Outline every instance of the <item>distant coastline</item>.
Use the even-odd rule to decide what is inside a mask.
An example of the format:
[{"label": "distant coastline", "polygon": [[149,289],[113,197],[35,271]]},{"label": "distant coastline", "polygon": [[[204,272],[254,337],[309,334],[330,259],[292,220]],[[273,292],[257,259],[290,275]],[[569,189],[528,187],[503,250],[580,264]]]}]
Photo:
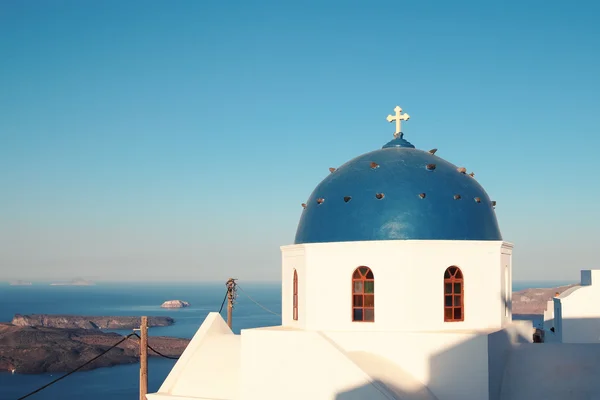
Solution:
[{"label": "distant coastline", "polygon": [[9,285],[12,286],[31,286],[32,284],[32,282],[20,280],[15,280],[17,281],[13,281],[9,282]]},{"label": "distant coastline", "polygon": [[[87,329],[94,330],[111,329],[116,330],[131,329],[139,327],[141,322],[141,318],[136,316],[91,316],[69,315],[47,314],[28,314],[30,315],[15,314],[11,322],[12,325],[24,327],[42,327],[66,329]],[[164,327],[172,325],[175,323],[174,319],[166,316],[149,316],[148,321],[148,327]]]},{"label": "distant coastline", "polygon": [[75,279],[68,282],[59,282],[51,283],[50,286],[91,286],[95,285],[95,283],[91,281],[89,281],[82,279]]},{"label": "distant coastline", "polygon": [[[22,315],[18,318],[12,312],[9,317],[6,312],[0,320],[13,322],[0,322],[0,374],[14,370],[19,374],[32,374],[48,372],[66,372],[84,363],[124,337],[102,329],[124,331],[139,326],[139,317],[106,314],[94,317],[95,312],[107,312],[118,309],[129,310],[139,314],[141,306],[148,306],[168,321],[165,309],[159,309],[160,302],[176,293],[178,297],[192,301],[197,307],[190,308],[185,318],[172,324],[155,325],[150,315],[150,326],[163,327],[152,332],[161,333],[161,337],[151,335],[151,346],[166,355],[177,357],[185,348],[190,339],[176,339],[176,337],[191,338],[206,315],[204,309],[213,309],[222,298],[222,285],[213,285],[202,291],[194,284],[186,286],[166,286],[168,290],[155,285],[145,286],[113,286],[102,283],[95,288],[77,290],[77,301],[64,303],[65,293],[69,294],[71,290],[51,290],[48,280],[40,286],[37,280],[33,285],[40,287],[38,302],[52,304],[48,307],[35,303],[29,308],[33,311],[47,310],[48,314]],[[512,295],[513,319],[543,320],[542,314],[548,302],[557,291],[563,291],[568,282],[515,281],[512,286],[518,289]],[[138,362],[139,344],[137,338],[132,337],[85,369],[91,369]],[[17,311],[24,299],[29,299],[32,293],[29,287],[16,288],[5,292],[3,307],[7,310],[13,308]],[[234,318],[248,318],[252,327],[278,325],[281,321],[269,315],[265,318],[241,307],[234,313]],[[267,287],[258,284],[256,288],[266,294],[268,308],[279,307],[282,287],[278,284]],[[13,346],[20,342],[25,346]],[[50,299],[61,299],[57,303]],[[102,297],[97,293],[106,293]],[[0,399],[3,392],[0,388]]]}]

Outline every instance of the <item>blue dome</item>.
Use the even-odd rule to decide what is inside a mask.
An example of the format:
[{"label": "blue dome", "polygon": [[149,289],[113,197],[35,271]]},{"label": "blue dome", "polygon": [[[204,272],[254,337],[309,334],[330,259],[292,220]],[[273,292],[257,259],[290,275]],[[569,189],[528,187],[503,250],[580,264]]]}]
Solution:
[{"label": "blue dome", "polygon": [[305,206],[296,233],[295,244],[311,243],[382,240],[502,240],[493,205],[483,187],[472,177],[458,170],[456,166],[428,152],[416,149],[400,135],[381,149],[364,154],[349,161],[327,176],[314,190]]}]

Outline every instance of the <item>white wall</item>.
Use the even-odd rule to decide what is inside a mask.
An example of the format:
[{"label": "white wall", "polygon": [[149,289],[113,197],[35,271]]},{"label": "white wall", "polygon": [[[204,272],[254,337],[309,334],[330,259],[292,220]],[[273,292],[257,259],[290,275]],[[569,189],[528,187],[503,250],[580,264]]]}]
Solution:
[{"label": "white wall", "polygon": [[[435,398],[439,400],[489,400],[490,396],[488,349],[498,347],[489,341],[488,333],[466,333],[350,332],[316,332],[283,327],[268,327],[242,331],[241,375],[240,392],[242,400],[257,399],[329,399],[333,400],[394,398],[393,393],[404,392],[406,396],[398,398]],[[394,374],[380,380],[369,375],[369,356],[393,366]],[[494,335],[503,339],[502,347],[494,350],[496,355],[509,349],[522,326],[513,326],[511,331],[504,330]],[[368,355],[363,366],[361,355]],[[389,390],[393,397],[384,396]],[[497,362],[505,363],[505,359]]]},{"label": "white wall", "polygon": [[531,321],[516,321],[500,331],[490,332],[351,332],[328,331],[323,333],[347,352],[365,351],[388,359],[422,383],[440,400],[483,400],[487,399],[494,400],[499,398],[502,378],[509,353],[516,343],[532,343],[533,327]]},{"label": "white wall", "polygon": [[214,399],[268,400],[291,399],[339,400],[390,399],[395,398],[429,400],[493,400],[497,391],[496,382],[505,362],[505,352],[519,336],[531,331],[531,324],[520,321],[499,332],[395,332],[341,331],[319,332],[282,326],[242,330],[241,335],[233,335],[218,313],[211,313],[161,387],[158,393],[148,395],[148,400],[193,398]]},{"label": "white wall", "polygon": [[502,326],[506,326],[512,322],[512,245],[504,244],[501,249],[501,264],[500,266],[501,274],[502,296],[503,300],[501,306],[502,321]]},{"label": "white wall", "polygon": [[489,386],[489,400],[499,400],[501,393],[501,388],[504,374],[508,359],[511,352],[517,343],[532,343],[534,329],[532,321],[516,321],[511,324],[506,326],[505,329],[493,333],[488,336],[488,364]]},{"label": "white wall", "polygon": [[321,400],[341,400],[360,399],[379,400],[395,398],[386,394],[385,388],[376,386],[365,372],[358,367],[344,354],[317,332],[280,328],[260,328],[241,331],[242,347],[241,360],[242,374],[240,384],[240,400],[304,400],[308,399]]},{"label": "white wall", "polygon": [[550,331],[551,328],[554,327],[554,303],[553,299],[552,299],[547,302],[546,308],[544,311],[543,317],[544,321],[543,323],[543,327],[545,331]]},{"label": "white wall", "polygon": [[[512,245],[498,241],[395,241],[380,241],[325,243],[284,246],[282,271],[289,271],[299,256],[291,256],[304,249],[304,273],[300,275],[301,295],[300,325],[309,330],[436,331],[481,329],[499,329],[510,319],[504,316],[505,290],[503,286],[504,265],[510,265]],[[351,276],[354,270],[361,265],[368,266],[373,270],[375,278],[375,323],[352,322]],[[460,267],[465,277],[465,320],[461,322],[444,322],[444,299],[443,286],[444,270],[453,265]],[[284,318],[283,325],[291,325],[291,312],[291,282],[283,285]]]},{"label": "white wall", "polygon": [[147,395],[148,400],[158,400],[194,398],[226,400],[224,399],[238,399],[238,393],[240,377],[240,351],[241,339],[239,335],[234,335],[220,315],[213,312],[208,315],[159,389],[157,393]]},{"label": "white wall", "polygon": [[545,344],[527,344],[519,345],[511,352],[502,385],[501,400],[582,400],[586,399],[593,400],[600,398],[600,344]]},{"label": "white wall", "polygon": [[555,327],[557,338],[563,343],[600,343],[600,270],[584,270],[582,273],[582,282],[585,286],[574,287],[562,293],[559,297],[554,299],[555,307]]},{"label": "white wall", "polygon": [[553,335],[551,335],[552,338],[550,342],[562,342],[562,310],[561,306],[560,299],[556,297],[552,298],[554,310],[553,312],[554,314],[554,329]]},{"label": "white wall", "polygon": [[488,343],[486,334],[468,333],[444,333],[422,332],[417,333],[401,332],[331,332],[323,332],[347,352],[363,351],[387,358],[419,381],[428,386],[430,391],[440,400],[488,400]]}]

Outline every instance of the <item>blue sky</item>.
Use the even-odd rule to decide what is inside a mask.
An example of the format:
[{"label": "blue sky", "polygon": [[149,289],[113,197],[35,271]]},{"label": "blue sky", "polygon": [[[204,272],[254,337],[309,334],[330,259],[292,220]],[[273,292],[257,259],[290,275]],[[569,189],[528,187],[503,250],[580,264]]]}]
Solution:
[{"label": "blue sky", "polygon": [[336,1],[106,1],[7,1],[0,3],[0,267],[0,279],[68,279],[76,276],[115,280],[223,280],[232,275],[244,280],[277,280],[280,276],[280,245],[292,244],[301,206],[330,168],[390,141],[394,127],[384,119],[398,103],[412,118],[402,126],[407,138],[420,149],[439,148],[437,155],[472,170],[498,205],[496,210],[505,240],[515,243],[514,279],[578,279],[580,268],[600,267],[592,253],[600,236],[600,185],[598,175],[600,64],[600,3],[544,1],[406,1],[382,2]]}]

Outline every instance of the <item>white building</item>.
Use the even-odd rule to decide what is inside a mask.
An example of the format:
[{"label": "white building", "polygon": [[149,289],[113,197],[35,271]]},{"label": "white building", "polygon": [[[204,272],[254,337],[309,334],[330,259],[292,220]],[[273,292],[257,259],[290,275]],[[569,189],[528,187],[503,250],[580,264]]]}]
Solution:
[{"label": "white building", "polygon": [[378,150],[361,155],[334,170],[318,185],[305,204],[294,245],[282,246],[282,325],[244,330],[235,336],[218,313],[210,313],[158,392],[147,396],[149,400],[233,399],[246,400],[300,400],[402,399],[475,400],[500,399],[503,385],[515,398],[515,378],[504,379],[509,352],[518,343],[531,343],[533,331],[531,322],[511,321],[512,244],[503,241],[496,219],[494,205],[481,185],[466,171],[435,155],[435,150],[421,151],[402,138],[399,122],[408,118],[398,106],[388,120],[397,124],[395,138]]},{"label": "white building", "polygon": [[600,343],[600,270],[582,270],[580,284],[576,285],[557,295],[548,303],[548,307],[544,314],[545,341],[550,343],[554,342],[563,343]]}]

